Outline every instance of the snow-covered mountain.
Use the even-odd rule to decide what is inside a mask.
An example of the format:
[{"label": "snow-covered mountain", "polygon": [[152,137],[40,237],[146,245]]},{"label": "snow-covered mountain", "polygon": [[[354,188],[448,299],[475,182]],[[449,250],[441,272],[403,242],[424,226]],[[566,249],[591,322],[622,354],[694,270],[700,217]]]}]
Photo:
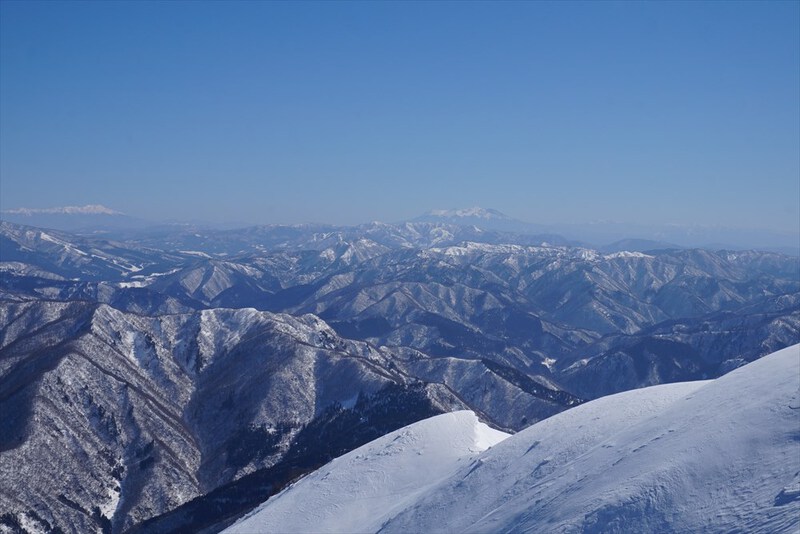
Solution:
[{"label": "snow-covered mountain", "polygon": [[69,206],[49,208],[19,208],[2,211],[3,215],[21,215],[30,216],[40,214],[56,214],[73,215],[77,214],[84,215],[124,215],[123,213],[101,205],[95,204],[81,206]]},{"label": "snow-covered mountain", "polygon": [[[256,227],[237,231],[215,231],[186,227],[165,227],[117,241],[2,222],[0,226],[0,411],[15,414],[2,422],[0,462],[23,473],[25,478],[5,477],[0,485],[0,525],[37,524],[61,529],[160,532],[202,529],[233,518],[327,460],[412,421],[451,409],[469,409],[495,427],[514,432],[600,395],[662,383],[716,377],[800,340],[800,261],[780,254],[699,250],[619,251],[604,253],[592,249],[545,244],[535,237],[432,222],[373,224],[347,228],[318,225]],[[51,484],[51,471],[75,481],[69,486]]]},{"label": "snow-covered mountain", "polygon": [[462,220],[475,218],[485,220],[512,220],[510,217],[494,209],[487,209],[479,207],[473,207],[471,208],[444,210],[440,209],[432,210],[423,216],[443,218],[460,219]]},{"label": "snow-covered mountain", "polygon": [[454,225],[472,226],[485,230],[537,235],[551,243],[579,245],[598,248],[607,252],[624,251],[644,251],[668,248],[746,249],[756,247],[760,250],[779,252],[796,256],[800,255],[800,235],[796,232],[777,232],[765,230],[677,224],[646,225],[609,221],[596,221],[583,223],[539,224],[515,219],[493,209],[474,207],[465,209],[432,210],[412,220],[416,222],[443,223]]},{"label": "snow-covered mountain", "polygon": [[441,416],[406,427],[338,458],[271,499],[225,532],[505,532],[796,532],[800,523],[800,345],[791,346],[715,380],[657,386],[600,398],[536,424],[504,440],[482,440],[481,426],[469,411]]},{"label": "snow-covered mountain", "polygon": [[[238,236],[249,248],[241,255],[215,252],[221,241],[183,243],[196,249],[175,249],[182,234],[146,238],[146,243],[106,241],[3,223],[0,234],[0,295],[9,300],[91,300],[137,314],[185,313],[206,308],[248,308],[296,314],[312,313],[324,318],[340,335],[380,345],[409,347],[440,359],[417,366],[425,380],[452,380],[484,359],[518,371],[542,385],[568,382],[576,396],[584,398],[662,382],[712,377],[800,339],[800,261],[773,253],[688,250],[601,253],[589,249],[466,241],[442,245],[465,235],[449,234],[449,227],[430,224],[371,225],[351,234],[323,231],[319,227],[254,229],[252,235]],[[507,428],[522,428],[520,421],[494,421]],[[224,242],[235,243],[236,233]],[[599,373],[608,379],[592,380]]]},{"label": "snow-covered mountain", "polygon": [[480,422],[472,411],[460,411],[433,417],[391,433],[334,460],[290,487],[246,519],[225,531],[230,533],[277,532],[319,533],[334,532],[377,532],[384,522],[411,505],[421,496],[449,478],[463,466],[474,460],[481,452],[507,438],[508,434],[495,430]]},{"label": "snow-covered mountain", "polygon": [[[325,322],[312,315],[293,316],[247,309],[213,309],[187,313],[150,316],[122,312],[107,305],[84,301],[58,302],[36,300],[16,303],[0,303],[0,411],[5,414],[0,442],[0,468],[5,473],[0,498],[0,525],[34,524],[84,532],[102,527],[120,532],[229,484],[266,479],[261,498],[281,488],[281,484],[358,445],[412,421],[438,413],[471,407],[509,427],[523,419],[540,420],[580,401],[550,385],[520,383],[511,370],[482,360],[445,361],[407,348],[392,349],[340,338]],[[223,498],[233,514],[255,503],[235,486]],[[53,476],[76,481],[67,485],[52,485]]]},{"label": "snow-covered mountain", "polygon": [[0,211],[0,220],[20,224],[65,231],[101,232],[100,233],[125,229],[141,229],[153,224],[99,204],[91,204],[82,206],[68,206],[44,208],[18,208]]},{"label": "snow-covered mountain", "polygon": [[535,235],[548,242],[556,244],[570,244],[567,240],[555,232],[552,228],[545,225],[528,223],[513,218],[495,209],[476,207],[457,209],[435,209],[413,219],[413,223],[423,223],[445,224],[466,227],[473,227],[488,231]]}]

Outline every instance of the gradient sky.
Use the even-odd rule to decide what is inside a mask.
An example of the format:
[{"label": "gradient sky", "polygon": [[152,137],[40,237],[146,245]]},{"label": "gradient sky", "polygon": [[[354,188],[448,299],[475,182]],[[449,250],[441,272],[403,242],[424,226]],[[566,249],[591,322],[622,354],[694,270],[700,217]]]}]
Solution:
[{"label": "gradient sky", "polygon": [[794,232],[800,231],[800,2],[529,3],[249,2],[0,2],[0,209],[98,203],[144,218],[270,223],[396,221],[435,208],[490,206],[522,220],[541,223],[585,222],[599,219],[648,224],[671,223],[755,227]]}]

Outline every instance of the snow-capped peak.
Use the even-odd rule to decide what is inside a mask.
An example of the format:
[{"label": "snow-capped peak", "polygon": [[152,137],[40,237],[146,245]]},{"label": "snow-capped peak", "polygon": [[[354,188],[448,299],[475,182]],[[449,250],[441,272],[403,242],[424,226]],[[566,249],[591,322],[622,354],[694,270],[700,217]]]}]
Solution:
[{"label": "snow-capped peak", "polygon": [[38,214],[55,214],[78,215],[123,215],[123,213],[99,204],[90,204],[83,206],[69,206],[45,208],[17,208],[4,211],[4,213],[18,215],[24,215],[28,216]]},{"label": "snow-capped peak", "polygon": [[495,209],[487,209],[479,207],[472,207],[470,208],[447,210],[437,209],[430,211],[427,215],[435,217],[450,218],[470,218],[507,220],[511,218]]},{"label": "snow-capped peak", "polygon": [[286,489],[226,531],[230,533],[275,532],[366,532],[380,530],[381,524],[406,508],[422,495],[474,460],[477,455],[508,438],[508,434],[495,430],[480,422],[473,411],[461,411],[437,416],[390,433],[335,460]]}]

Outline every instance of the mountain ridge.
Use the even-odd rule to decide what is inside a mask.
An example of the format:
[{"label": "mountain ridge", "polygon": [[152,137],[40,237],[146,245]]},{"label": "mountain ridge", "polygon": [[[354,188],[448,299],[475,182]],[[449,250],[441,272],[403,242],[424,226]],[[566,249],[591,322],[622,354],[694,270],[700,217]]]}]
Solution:
[{"label": "mountain ridge", "polygon": [[[174,227],[118,239],[35,228],[2,221],[0,225],[0,400],[4,413],[16,413],[3,430],[1,459],[20,466],[24,477],[5,480],[1,494],[22,496],[1,506],[12,512],[0,518],[8,526],[27,522],[65,529],[156,532],[205,528],[234,519],[296,477],[349,450],[411,421],[445,411],[468,408],[495,428],[516,432],[605,393],[661,383],[718,376],[800,339],[800,261],[779,254],[694,249],[609,252],[542,242],[539,238],[438,223],[370,224],[346,229],[320,225],[256,227],[237,232]],[[49,473],[71,473],[77,488],[51,489]],[[51,470],[31,470],[43,457]],[[69,444],[54,450],[46,439]]]},{"label": "mountain ridge", "polygon": [[391,224],[376,222],[351,225],[311,224],[264,224],[161,221],[150,221],[127,215],[101,205],[89,205],[54,208],[17,208],[0,212],[0,220],[65,231],[75,231],[90,235],[105,235],[128,238],[142,238],[183,228],[187,233],[215,233],[221,235],[257,231],[270,228],[290,231],[318,227],[348,233],[358,228],[427,223],[524,236],[559,245],[582,246],[612,252],[626,248],[639,251],[668,248],[691,248],[744,250],[755,249],[800,256],[800,233],[795,229],[782,231],[754,228],[730,228],[711,225],[679,224],[644,225],[610,221],[600,221],[585,223],[533,223],[513,218],[495,209],[478,207],[453,209],[435,209],[407,220]]},{"label": "mountain ridge", "polygon": [[[451,460],[451,474],[430,484],[423,474],[392,502],[364,506],[370,499],[350,484],[374,485],[376,495],[388,490],[401,473],[422,473],[446,453],[459,450],[425,431],[444,416],[416,423],[341,457],[261,505],[225,532],[277,531],[302,533],[317,524],[329,532],[426,532],[571,531],[594,532],[648,532],[746,529],[751,532],[792,532],[800,523],[800,458],[797,453],[796,426],[800,401],[797,378],[800,374],[800,345],[793,345],[713,381],[661,385],[603,397],[533,425],[471,458]],[[331,513],[343,506],[361,508],[361,515]],[[414,435],[406,451],[397,449],[397,439]],[[306,502],[316,503],[304,513],[298,513]],[[370,467],[365,472],[357,461]]]}]

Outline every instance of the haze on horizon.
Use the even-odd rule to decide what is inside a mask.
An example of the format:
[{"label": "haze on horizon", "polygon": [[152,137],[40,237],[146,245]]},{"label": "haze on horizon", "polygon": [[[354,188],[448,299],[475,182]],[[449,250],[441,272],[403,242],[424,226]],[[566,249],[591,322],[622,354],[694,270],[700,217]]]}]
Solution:
[{"label": "haze on horizon", "polygon": [[210,2],[170,3],[24,2],[0,2],[0,210],[100,204],[146,219],[262,223],[398,221],[438,208],[491,207],[519,220],[544,224],[610,220],[647,225],[677,224],[761,228],[797,235],[800,230],[800,8],[798,2],[588,3],[350,3]]}]

